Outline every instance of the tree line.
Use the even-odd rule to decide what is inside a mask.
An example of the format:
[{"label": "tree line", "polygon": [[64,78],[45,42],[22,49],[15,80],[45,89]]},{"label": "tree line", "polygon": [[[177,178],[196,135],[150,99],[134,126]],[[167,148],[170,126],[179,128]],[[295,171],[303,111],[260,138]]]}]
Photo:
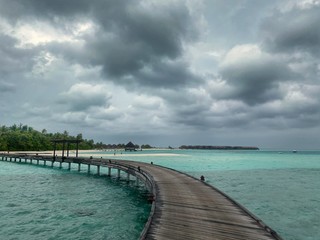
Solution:
[{"label": "tree line", "polygon": [[[81,133],[75,136],[69,135],[68,131],[53,133],[48,133],[46,129],[41,130],[43,131],[38,131],[31,127],[27,125],[19,124],[20,125],[15,124],[8,127],[3,125],[0,129],[0,151],[40,151],[53,150],[54,144],[53,146],[52,140],[58,139],[73,140],[82,140],[79,144],[79,150],[104,149],[124,149],[126,144],[123,143],[119,144],[107,144],[100,142],[95,143],[93,139],[84,139]],[[62,149],[62,144],[57,144],[56,147],[57,151]],[[151,146],[147,144],[141,146],[141,148],[151,148]],[[140,147],[139,145],[135,145],[136,149]],[[72,148],[74,144],[70,146]]]},{"label": "tree line", "polygon": [[[9,127],[5,126],[1,126],[0,131],[0,151],[38,151],[53,150],[53,144],[51,141],[55,139],[81,140],[82,140],[79,145],[79,149],[94,149],[95,145],[94,140],[90,139],[91,140],[83,139],[83,138],[81,133],[76,136],[71,136],[66,130],[62,133],[48,133],[46,129],[44,129],[40,132],[31,127],[27,125],[19,124],[19,125],[15,124]],[[62,149],[62,144],[57,144],[57,149],[60,150]]]}]

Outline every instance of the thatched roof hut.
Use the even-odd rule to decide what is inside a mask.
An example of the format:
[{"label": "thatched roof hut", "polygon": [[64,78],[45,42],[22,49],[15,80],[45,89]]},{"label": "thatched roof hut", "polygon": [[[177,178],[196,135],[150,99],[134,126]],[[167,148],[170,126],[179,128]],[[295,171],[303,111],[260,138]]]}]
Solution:
[{"label": "thatched roof hut", "polygon": [[130,142],[125,145],[125,151],[136,151],[136,148],[134,144],[130,141]]}]

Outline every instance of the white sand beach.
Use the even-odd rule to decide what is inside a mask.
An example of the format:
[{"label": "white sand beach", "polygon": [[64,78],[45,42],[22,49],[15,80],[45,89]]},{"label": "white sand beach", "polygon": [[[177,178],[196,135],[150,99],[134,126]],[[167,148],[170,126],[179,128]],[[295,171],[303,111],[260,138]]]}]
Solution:
[{"label": "white sand beach", "polygon": [[[78,152],[78,156],[81,157],[105,158],[118,157],[122,156],[122,158],[126,157],[137,156],[154,157],[173,156],[185,156],[184,154],[170,153],[157,153],[153,151],[148,153],[144,153],[150,151],[148,150],[144,150],[142,151],[143,153],[132,153],[119,150],[110,150],[106,151],[94,150],[79,150]],[[30,154],[47,155],[53,155],[53,151],[12,151],[9,153],[20,154]],[[71,157],[75,157],[76,155],[76,151],[74,150],[69,150],[69,156]],[[56,150],[55,153],[58,156],[62,156],[62,150]],[[65,151],[64,156],[68,155],[67,154],[67,151]],[[1,152],[4,153],[8,153],[6,152]],[[163,150],[165,149],[160,149]]]}]

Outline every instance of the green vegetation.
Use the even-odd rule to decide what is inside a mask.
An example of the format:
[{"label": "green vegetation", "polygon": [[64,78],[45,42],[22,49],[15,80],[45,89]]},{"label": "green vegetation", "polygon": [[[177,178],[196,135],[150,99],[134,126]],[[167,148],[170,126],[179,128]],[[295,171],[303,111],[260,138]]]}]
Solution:
[{"label": "green vegetation", "polygon": [[[76,136],[70,136],[66,130],[62,133],[47,133],[47,129],[44,129],[40,132],[26,125],[19,124],[19,125],[14,124],[14,125],[9,127],[1,126],[0,131],[0,151],[36,151],[53,150],[53,145],[51,140],[56,139],[65,139],[74,140],[78,139],[83,141],[79,145],[79,149],[83,149],[87,150],[97,148],[93,140],[83,139],[81,133]],[[57,144],[57,149],[62,149],[62,144]]]},{"label": "green vegetation", "polygon": [[140,146],[142,147],[140,148],[145,149],[149,149],[154,148],[148,144],[144,144]]},{"label": "green vegetation", "polygon": [[[71,136],[66,130],[62,133],[48,133],[46,129],[44,129],[40,132],[31,127],[27,125],[20,124],[18,125],[15,124],[9,127],[5,126],[1,126],[0,131],[0,151],[38,151],[53,150],[53,144],[51,141],[55,139],[76,140],[82,140],[79,145],[79,150],[102,149],[125,149],[126,144],[123,143],[119,144],[107,144],[100,142],[95,143],[92,139],[88,140],[83,138],[81,133],[76,136]],[[152,148],[149,144],[140,145],[142,149],[147,149]],[[57,144],[57,150],[62,150],[62,144]],[[75,149],[75,144],[71,144],[70,147]],[[139,149],[140,146],[135,144],[135,148]]]}]

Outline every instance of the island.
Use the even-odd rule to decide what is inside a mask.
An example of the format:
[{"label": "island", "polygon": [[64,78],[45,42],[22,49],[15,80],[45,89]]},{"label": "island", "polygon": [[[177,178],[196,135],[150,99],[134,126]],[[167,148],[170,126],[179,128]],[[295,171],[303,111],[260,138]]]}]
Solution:
[{"label": "island", "polygon": [[259,148],[254,146],[219,146],[201,145],[183,145],[178,148],[180,149],[191,149],[208,150],[259,150]]}]

